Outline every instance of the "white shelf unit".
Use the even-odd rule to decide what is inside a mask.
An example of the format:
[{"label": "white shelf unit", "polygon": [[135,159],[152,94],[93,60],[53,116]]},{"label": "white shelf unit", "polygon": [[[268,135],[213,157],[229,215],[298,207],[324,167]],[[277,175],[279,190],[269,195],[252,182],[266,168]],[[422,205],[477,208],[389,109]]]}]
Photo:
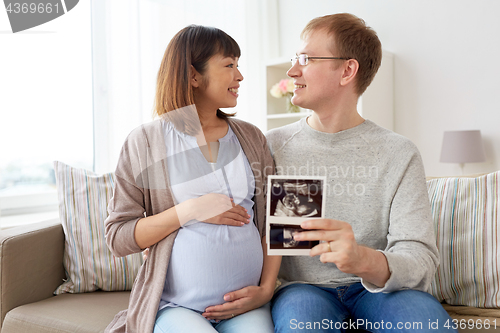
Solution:
[{"label": "white shelf unit", "polygon": [[299,119],[310,114],[310,112],[304,111],[296,113],[289,113],[271,114],[267,115],[267,119],[272,119],[270,120],[277,119],[289,119],[287,118],[293,119],[291,118],[295,119],[295,118]]},{"label": "white shelf unit", "polygon": [[[363,118],[372,120],[377,124],[390,130],[394,130],[394,68],[394,57],[392,53],[384,51],[381,66],[372,83],[358,101],[358,111]],[[268,62],[266,69],[266,104],[267,108],[266,119],[267,130],[292,123],[310,114],[311,110],[301,109],[301,113],[286,113],[286,98],[274,98],[269,92],[273,85],[277,83],[282,79],[288,78],[286,72],[291,66],[290,59],[280,58]]]},{"label": "white shelf unit", "polygon": [[282,79],[287,79],[288,77],[285,73],[292,67],[289,59],[281,58],[270,61],[266,66],[266,104],[267,108],[266,119],[267,130],[274,128],[283,126],[294,122],[310,114],[310,111],[302,108],[300,113],[286,113],[286,98],[275,98],[270,93],[271,87]]}]

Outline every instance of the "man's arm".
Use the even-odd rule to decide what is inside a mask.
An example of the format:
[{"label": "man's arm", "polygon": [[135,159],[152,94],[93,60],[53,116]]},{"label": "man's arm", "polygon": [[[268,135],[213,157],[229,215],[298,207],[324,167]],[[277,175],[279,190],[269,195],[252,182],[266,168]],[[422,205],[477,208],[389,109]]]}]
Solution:
[{"label": "man's arm", "polygon": [[[385,248],[379,248],[375,250],[356,244],[350,225],[345,222],[330,220],[322,220],[324,225],[318,226],[315,221],[310,228],[315,229],[312,237],[307,236],[309,240],[319,240],[332,241],[330,245],[331,249],[343,247],[334,255],[327,255],[327,260],[335,263],[341,271],[355,274],[362,278],[362,282],[369,291],[376,292],[390,292],[405,289],[412,289],[426,291],[433,279],[438,262],[438,254],[426,184],[423,166],[418,150],[411,144],[403,150],[409,157],[400,159],[404,165],[390,201],[387,235]],[[328,250],[328,244],[319,244],[314,255],[320,255]]]},{"label": "man's arm", "polygon": [[302,228],[310,231],[300,233],[295,235],[293,239],[302,241],[307,240],[317,240],[324,241],[311,249],[310,254],[312,256],[320,255],[320,259],[322,263],[330,262],[335,264],[339,270],[345,273],[357,275],[366,281],[382,288],[389,279],[390,273],[388,263],[384,254],[380,252],[358,244],[355,239],[351,226],[347,223],[342,221],[330,219],[316,219],[303,222],[301,225]]}]

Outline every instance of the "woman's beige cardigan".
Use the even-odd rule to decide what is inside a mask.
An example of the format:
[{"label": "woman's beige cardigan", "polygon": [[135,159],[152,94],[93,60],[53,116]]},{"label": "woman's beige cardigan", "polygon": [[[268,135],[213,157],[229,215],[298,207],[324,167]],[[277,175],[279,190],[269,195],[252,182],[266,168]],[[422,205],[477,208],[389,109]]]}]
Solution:
[{"label": "woman's beige cardigan", "polygon": [[[127,138],[122,148],[116,170],[116,181],[114,193],[108,208],[109,216],[105,223],[107,245],[115,256],[124,256],[141,251],[134,238],[135,225],[140,218],[160,213],[174,206],[170,189],[166,158],[166,150],[161,120],[157,120],[134,129]],[[139,271],[132,289],[128,309],[118,313],[104,332],[148,333],[153,331],[157,311],[163,289],[172,248],[177,231],[150,247],[150,255]],[[229,118],[228,122],[238,139],[254,173],[255,181],[254,213],[256,225],[262,237],[265,233],[265,188],[267,175],[274,173],[274,165],[264,136],[258,128],[240,120]]]}]

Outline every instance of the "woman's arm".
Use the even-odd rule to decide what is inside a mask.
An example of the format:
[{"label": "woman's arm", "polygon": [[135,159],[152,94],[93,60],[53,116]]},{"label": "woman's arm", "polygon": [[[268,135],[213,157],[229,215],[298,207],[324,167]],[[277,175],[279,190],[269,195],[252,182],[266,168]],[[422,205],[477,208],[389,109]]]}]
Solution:
[{"label": "woman's arm", "polygon": [[[146,137],[149,132],[144,125],[135,129],[127,138],[122,148],[115,173],[116,177],[113,196],[108,205],[108,217],[105,222],[106,243],[113,254],[118,257],[140,252],[144,249],[159,242],[191,219],[210,223],[240,226],[248,222],[248,215],[244,208],[234,204],[227,196],[219,194],[208,194],[199,198],[189,200],[174,207],[174,201],[168,188],[163,160],[149,166],[148,162],[151,157],[150,140]],[[155,215],[153,215],[152,198],[157,202]],[[165,144],[162,135],[159,144]],[[164,188],[159,184],[165,184]]]},{"label": "woman's arm", "polygon": [[230,198],[221,194],[212,193],[193,199],[187,200],[161,213],[140,219],[136,225],[134,233],[136,243],[142,250],[157,243],[182,226],[189,221],[194,220],[215,224],[221,224],[233,226],[240,226],[249,223],[247,210],[239,205],[235,205]]},{"label": "woman's arm", "polygon": [[193,218],[192,211],[188,207],[190,203],[186,201],[162,212],[158,214],[142,218],[136,224],[134,232],[135,240],[138,246],[142,249],[147,248],[157,243],[179,228],[188,221]]},{"label": "woman's arm", "polygon": [[206,318],[219,320],[224,319],[229,319],[235,316],[260,307],[270,301],[273,296],[281,261],[281,256],[267,256],[267,250],[266,237],[262,237],[262,244],[264,258],[263,267],[261,275],[261,280],[259,286],[250,286],[224,295],[224,299],[226,303],[219,305],[208,307],[202,315]]}]

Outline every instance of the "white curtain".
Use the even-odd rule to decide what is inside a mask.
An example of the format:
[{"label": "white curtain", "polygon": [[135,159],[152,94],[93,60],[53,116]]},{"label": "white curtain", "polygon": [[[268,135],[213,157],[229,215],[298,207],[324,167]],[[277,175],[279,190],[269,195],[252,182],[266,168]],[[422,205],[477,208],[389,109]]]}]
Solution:
[{"label": "white curtain", "polygon": [[269,41],[268,35],[277,34],[277,31],[268,32],[264,29],[277,17],[269,18],[274,13],[268,9],[276,6],[276,1],[260,0],[256,1],[234,0],[182,0],[92,0],[94,115],[94,137],[95,171],[99,173],[114,170],[122,143],[130,131],[140,124],[152,120],[156,76],[165,48],[172,37],[181,29],[190,24],[214,26],[223,30],[237,41],[242,51],[240,62],[240,69],[245,78],[242,84],[237,107],[231,111],[237,111],[239,118],[252,122],[259,126],[263,123],[264,108],[264,62],[269,53],[262,40]]}]

